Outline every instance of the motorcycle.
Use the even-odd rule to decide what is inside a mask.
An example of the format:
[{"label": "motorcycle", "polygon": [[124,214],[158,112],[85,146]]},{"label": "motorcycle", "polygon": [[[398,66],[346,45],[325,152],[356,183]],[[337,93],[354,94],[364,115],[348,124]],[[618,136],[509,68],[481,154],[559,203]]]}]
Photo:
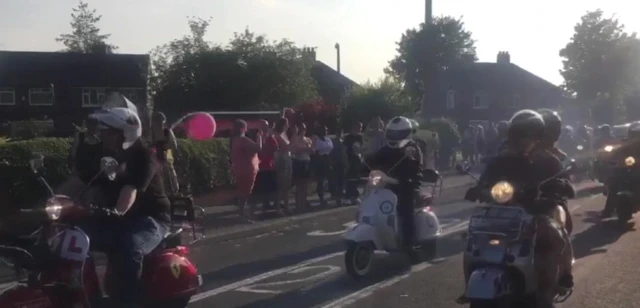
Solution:
[{"label": "motorcycle", "polygon": [[[507,181],[500,181],[493,186],[489,193],[492,200],[491,204],[477,208],[470,218],[467,235],[467,243],[463,256],[463,264],[467,278],[466,297],[471,308],[489,308],[526,307],[537,301],[537,294],[542,290],[538,290],[534,260],[536,253],[536,221],[534,216],[528,213],[520,206],[504,206],[513,199],[517,191],[513,184]],[[552,216],[559,226],[564,227],[566,222],[566,213],[561,205],[557,205],[552,212]],[[570,295],[572,291],[553,287],[554,303],[564,302]],[[567,171],[572,167],[567,167]]]},{"label": "motorcycle", "polygon": [[[113,211],[91,207],[83,207],[67,196],[56,195],[39,171],[43,166],[43,157],[40,155],[30,161],[32,169],[42,184],[48,189],[50,196],[47,200],[43,209],[29,210],[42,213],[43,224],[33,235],[33,242],[26,247],[12,246],[0,246],[0,258],[7,260],[18,269],[28,271],[27,279],[0,294],[0,307],[51,308],[65,308],[74,307],[91,308],[109,306],[108,294],[113,294],[115,283],[111,267],[108,263],[103,283],[100,283],[96,269],[95,259],[90,251],[90,238],[77,224],[95,215],[114,215]],[[188,248],[180,245],[180,236],[182,229],[166,234],[160,245],[151,253],[144,258],[142,280],[144,286],[140,301],[142,307],[185,308],[202,284],[202,279],[196,268],[188,259],[189,253]],[[118,163],[114,158],[104,157],[101,161],[101,171],[91,182],[102,174],[111,180],[115,179]]]},{"label": "motorcycle", "polygon": [[640,172],[635,164],[636,162],[634,156],[629,156],[624,159],[623,163],[615,160],[611,162],[612,167],[610,181],[609,181],[607,198],[606,202],[614,202],[618,220],[623,223],[627,222],[632,218],[634,213],[638,212],[639,208],[637,193],[637,184],[640,179]]},{"label": "motorcycle", "polygon": [[[388,184],[398,184],[397,180],[387,176],[384,172],[377,170],[372,170],[369,175],[366,193],[359,207],[357,218],[357,224],[344,235],[347,245],[345,256],[345,264],[347,272],[355,279],[360,279],[368,275],[371,270],[375,251],[385,251],[391,253],[403,252],[402,247],[402,240],[400,234],[400,224],[397,212],[397,196],[390,190],[384,187]],[[432,200],[432,196],[426,195],[419,199],[419,205],[415,212],[416,238],[419,246],[409,256],[413,263],[418,263],[435,257],[437,246],[437,240],[442,231],[437,217],[428,206]]]},{"label": "motorcycle", "polygon": [[594,164],[593,159],[591,155],[583,145],[577,145],[576,148],[574,158],[573,160],[575,168],[572,173],[571,176],[573,182],[580,182],[586,180],[595,180],[594,169]]}]

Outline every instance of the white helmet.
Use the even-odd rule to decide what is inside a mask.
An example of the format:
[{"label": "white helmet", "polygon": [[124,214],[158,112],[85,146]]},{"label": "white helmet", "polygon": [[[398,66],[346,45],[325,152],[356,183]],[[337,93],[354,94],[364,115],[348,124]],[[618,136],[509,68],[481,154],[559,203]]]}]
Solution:
[{"label": "white helmet", "polygon": [[137,113],[129,108],[121,107],[117,107],[98,111],[90,116],[97,120],[100,129],[116,129],[122,131],[124,136],[123,149],[127,149],[137,141],[142,136],[142,127],[141,122]]},{"label": "white helmet", "polygon": [[388,146],[394,148],[401,148],[405,146],[408,142],[412,140],[413,131],[413,127],[411,122],[408,118],[399,116],[401,117],[395,117],[390,120],[386,126],[385,131],[385,140]]}]

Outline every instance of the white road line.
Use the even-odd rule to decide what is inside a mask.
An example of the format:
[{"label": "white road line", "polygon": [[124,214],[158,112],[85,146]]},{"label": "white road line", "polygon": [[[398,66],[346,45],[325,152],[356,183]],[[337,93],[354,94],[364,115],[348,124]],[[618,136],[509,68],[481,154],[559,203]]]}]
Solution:
[{"label": "white road line", "polygon": [[408,273],[385,280],[372,285],[350,294],[335,301],[321,307],[322,308],[341,308],[346,307],[358,301],[371,295],[376,291],[390,286],[399,282],[409,277],[411,274],[419,272],[423,270],[432,266],[432,263],[424,263],[413,266]]},{"label": "white road line", "polygon": [[330,254],[311,259],[305,261],[292,266],[287,267],[264,273],[260,275],[256,276],[211,290],[198,294],[192,297],[190,303],[196,302],[204,299],[248,285],[272,277],[279,275],[328,259],[341,255],[343,255],[343,252],[338,252]]}]

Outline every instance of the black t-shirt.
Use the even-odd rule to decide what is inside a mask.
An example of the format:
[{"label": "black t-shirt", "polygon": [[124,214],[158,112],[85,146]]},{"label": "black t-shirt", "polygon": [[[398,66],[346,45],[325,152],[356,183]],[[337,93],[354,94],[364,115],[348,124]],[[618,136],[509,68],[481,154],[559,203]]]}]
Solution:
[{"label": "black t-shirt", "polygon": [[146,147],[140,143],[136,143],[124,152],[119,162],[123,168],[115,180],[107,189],[111,191],[112,200],[110,204],[116,204],[121,189],[125,186],[133,186],[137,191],[136,200],[125,216],[133,218],[134,217],[149,216],[164,222],[170,222],[170,202],[165,193],[162,176],[158,161],[152,150]]},{"label": "black t-shirt", "polygon": [[[383,147],[370,157],[368,161],[370,167],[384,172],[389,176],[398,180],[400,185],[388,185],[392,190],[396,191],[401,188],[411,190],[415,189],[420,186],[421,171],[419,167],[420,163],[422,160],[421,152],[414,142],[410,142],[402,148],[393,148],[386,146]],[[405,150],[408,147],[414,147],[416,151],[414,157],[406,157]]]},{"label": "black t-shirt", "polygon": [[363,145],[363,139],[362,135],[358,134],[357,135],[351,134],[350,134],[344,137],[343,145],[344,144],[346,148],[346,152],[348,160],[352,162],[357,161],[359,161],[358,153],[359,154],[361,149],[355,150],[356,147],[361,148]]}]

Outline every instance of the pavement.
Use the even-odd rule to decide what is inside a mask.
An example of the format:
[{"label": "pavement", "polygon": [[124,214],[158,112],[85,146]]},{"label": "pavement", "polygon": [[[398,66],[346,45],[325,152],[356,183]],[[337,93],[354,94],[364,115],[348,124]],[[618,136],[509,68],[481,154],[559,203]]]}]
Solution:
[{"label": "pavement", "polygon": [[[201,206],[205,209],[205,218],[203,222],[205,226],[205,236],[210,237],[228,233],[230,229],[242,229],[251,224],[238,215],[238,208],[234,205],[229,205],[229,201],[233,198],[233,191],[220,191],[206,196],[202,196],[194,198],[194,204]],[[465,175],[451,174],[443,178],[443,190],[435,192],[437,196],[436,202],[441,204],[454,202],[462,200],[466,191],[470,186],[475,184],[475,180],[471,176]],[[310,194],[308,199],[311,205],[310,210],[306,213],[311,213],[325,211],[334,208],[334,203],[331,201],[328,207],[320,207],[319,197],[315,194]],[[257,222],[270,221],[277,217],[274,213],[269,211],[263,215],[261,203],[257,207]],[[431,188],[425,187],[424,189],[431,192]],[[293,201],[292,199],[289,206],[293,206]]]}]

